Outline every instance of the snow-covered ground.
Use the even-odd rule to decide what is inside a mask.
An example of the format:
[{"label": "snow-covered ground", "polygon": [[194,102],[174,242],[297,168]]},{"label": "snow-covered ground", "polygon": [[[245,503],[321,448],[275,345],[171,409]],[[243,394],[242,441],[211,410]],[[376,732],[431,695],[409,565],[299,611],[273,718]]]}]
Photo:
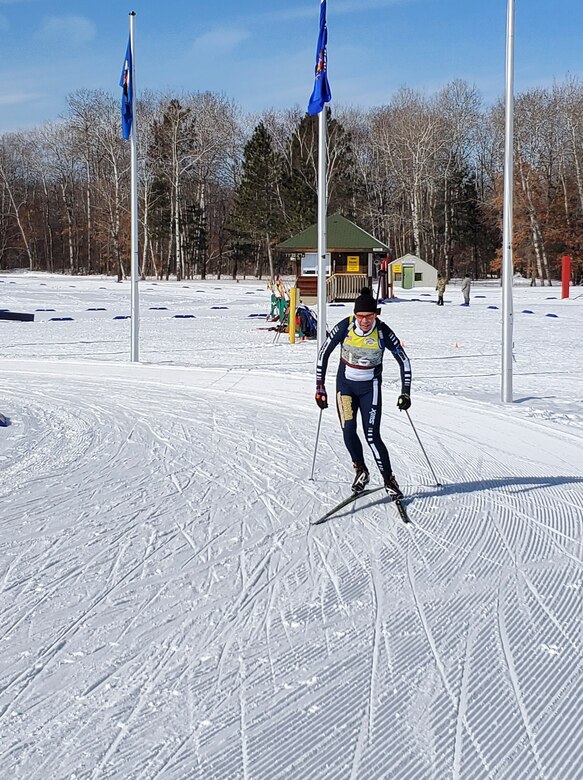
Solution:
[{"label": "snow-covered ground", "polygon": [[[571,300],[560,301],[560,287],[515,289],[515,404],[500,404],[500,287],[474,284],[470,308],[461,307],[460,288],[448,287],[442,309],[429,289],[403,292],[382,310],[412,359],[414,378],[411,415],[443,487],[437,488],[405,415],[397,412],[398,364],[385,358],[383,430],[413,523],[402,524],[395,509],[373,496],[321,526],[308,524],[348,493],[353,474],[333,408],[324,413],[314,481],[309,481],[318,416],[313,398],[315,343],[278,340],[258,316],[269,308],[269,294],[261,281],[144,282],[141,286],[141,364],[129,363],[130,320],[113,318],[129,314],[129,285],[108,280],[5,273],[0,276],[0,308],[36,312],[34,323],[0,321],[0,410],[11,422],[0,433],[0,778],[25,780],[110,778],[136,780],[311,778],[318,779],[581,778],[582,749],[583,290],[573,287]],[[351,307],[330,306],[330,323],[346,315]]]}]

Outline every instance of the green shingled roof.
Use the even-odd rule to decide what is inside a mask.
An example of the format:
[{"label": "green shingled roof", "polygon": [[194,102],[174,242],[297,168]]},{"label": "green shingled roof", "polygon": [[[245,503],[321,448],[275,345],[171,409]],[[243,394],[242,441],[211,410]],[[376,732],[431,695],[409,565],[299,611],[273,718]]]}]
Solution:
[{"label": "green shingled roof", "polygon": [[[340,214],[335,214],[327,217],[327,249],[331,252],[362,251],[374,251],[389,252],[389,247]],[[289,252],[312,252],[317,251],[317,225],[316,223],[300,233],[277,245],[278,250]]]}]

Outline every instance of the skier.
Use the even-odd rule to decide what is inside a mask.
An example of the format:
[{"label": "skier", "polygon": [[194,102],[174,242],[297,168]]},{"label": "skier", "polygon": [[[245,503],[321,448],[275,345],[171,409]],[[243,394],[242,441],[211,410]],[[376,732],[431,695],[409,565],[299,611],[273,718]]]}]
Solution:
[{"label": "skier", "polygon": [[343,432],[344,442],[351,456],[356,474],[352,487],[353,493],[362,492],[371,479],[365,463],[362,444],[357,433],[356,415],[359,409],[366,438],[382,476],[386,489],[399,498],[403,496],[392,470],[389,454],[380,434],[382,407],[381,391],[383,351],[388,349],[399,363],[401,376],[401,391],[396,406],[402,411],[410,408],[411,369],[409,360],[394,332],[383,322],[377,318],[380,310],[368,287],[364,287],[355,302],[354,314],[340,321],[333,329],[321,348],[318,358],[316,378],[316,402],[321,410],[328,407],[325,379],[329,357],[336,346],[341,345],[341,353],[336,382],[337,409]]}]

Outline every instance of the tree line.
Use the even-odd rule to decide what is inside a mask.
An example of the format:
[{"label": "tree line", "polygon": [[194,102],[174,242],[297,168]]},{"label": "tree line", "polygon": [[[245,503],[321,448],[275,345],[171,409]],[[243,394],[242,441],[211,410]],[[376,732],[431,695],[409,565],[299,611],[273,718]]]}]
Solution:
[{"label": "tree line", "polygon": [[[208,92],[174,95],[143,93],[137,105],[139,186],[139,259],[141,275],[182,279],[208,275],[257,276],[291,271],[290,258],[276,251],[277,244],[317,221],[317,119],[296,108],[250,116],[225,95]],[[327,108],[329,213],[340,212],[390,246],[393,258],[412,251],[435,266],[447,277],[468,273],[477,279],[499,274],[501,265],[504,140],[503,101],[486,107],[476,87],[456,80],[431,96],[403,87],[385,105],[365,110],[343,107]],[[66,114],[58,121],[0,137],[0,267],[84,274],[101,273],[125,278],[130,273],[130,145],[121,138],[119,101],[107,92],[82,90],[68,96]],[[515,103],[514,260],[516,270],[545,282],[559,276],[561,255],[572,254],[576,284],[582,282],[583,202],[583,83],[574,77],[561,83],[519,94]]]}]

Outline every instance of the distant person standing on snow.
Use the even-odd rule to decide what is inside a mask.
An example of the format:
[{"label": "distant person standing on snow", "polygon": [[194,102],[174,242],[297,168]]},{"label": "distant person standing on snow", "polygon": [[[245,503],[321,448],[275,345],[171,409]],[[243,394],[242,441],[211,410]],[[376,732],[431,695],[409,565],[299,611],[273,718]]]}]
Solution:
[{"label": "distant person standing on snow", "polygon": [[436,289],[438,293],[437,304],[443,306],[444,304],[443,298],[446,286],[446,279],[439,274],[438,273]]},{"label": "distant person standing on snow", "polygon": [[336,381],[336,393],[337,407],[345,444],[351,456],[356,473],[352,488],[354,493],[362,492],[371,479],[364,460],[363,446],[357,433],[356,415],[359,410],[365,435],[383,479],[386,488],[398,497],[403,496],[393,472],[388,452],[380,434],[382,407],[381,389],[382,379],[382,365],[384,350],[389,350],[399,364],[401,376],[401,392],[396,403],[400,410],[407,410],[410,406],[411,369],[409,360],[394,332],[378,318],[380,310],[369,289],[365,287],[355,302],[354,314],[340,321],[333,329],[321,348],[318,358],[316,377],[316,402],[321,410],[328,406],[325,384],[326,371],[330,355],[337,346],[341,344],[341,355]]},{"label": "distant person standing on snow", "polygon": [[471,281],[469,275],[466,274],[462,282],[461,291],[463,295],[464,299],[464,305],[469,306],[470,300],[470,295]]},{"label": "distant person standing on snow", "polygon": [[533,267],[531,271],[531,279],[530,286],[536,286],[537,270]]}]

